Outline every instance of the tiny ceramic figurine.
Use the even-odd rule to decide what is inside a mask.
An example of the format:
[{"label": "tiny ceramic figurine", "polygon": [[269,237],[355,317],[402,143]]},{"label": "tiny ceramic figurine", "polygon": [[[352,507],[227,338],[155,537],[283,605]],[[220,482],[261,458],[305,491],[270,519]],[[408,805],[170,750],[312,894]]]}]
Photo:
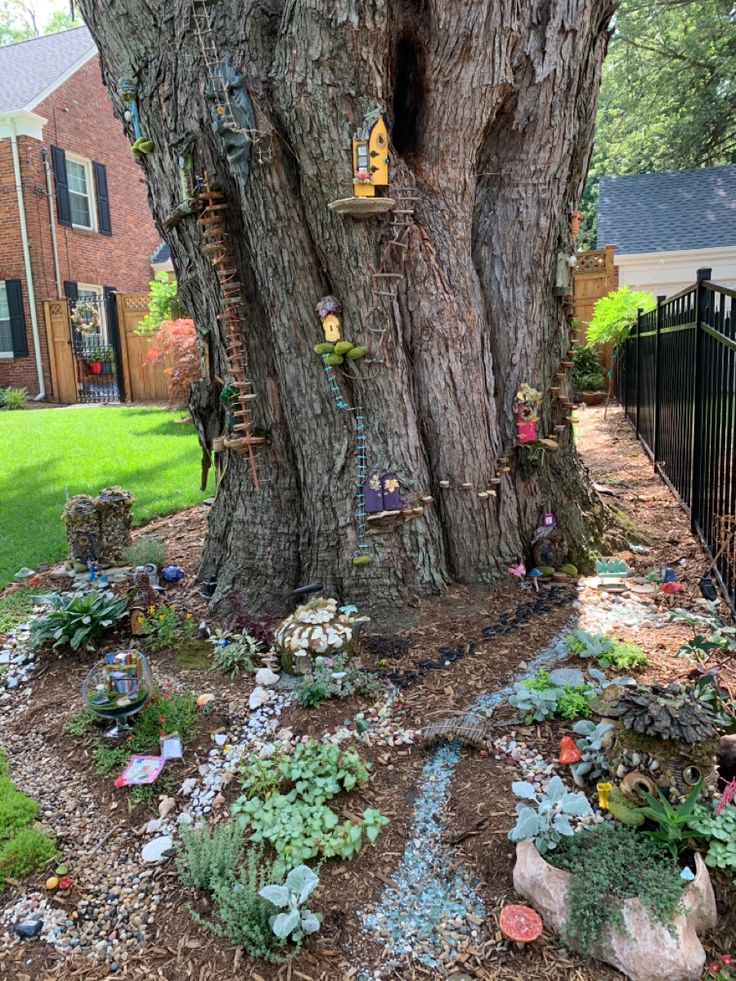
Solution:
[{"label": "tiny ceramic figurine", "polygon": [[524,382],[517,392],[514,405],[517,429],[517,440],[519,444],[525,444],[536,440],[540,408],[542,401],[541,393]]}]

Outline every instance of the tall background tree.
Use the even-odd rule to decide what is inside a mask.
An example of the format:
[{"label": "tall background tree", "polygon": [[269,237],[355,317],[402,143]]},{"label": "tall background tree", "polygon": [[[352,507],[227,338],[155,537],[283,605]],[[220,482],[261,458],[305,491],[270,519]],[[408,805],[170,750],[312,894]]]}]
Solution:
[{"label": "tall background tree", "polygon": [[[371,0],[225,0],[207,4],[212,46],[198,41],[191,0],[81,0],[79,7],[101,50],[103,70],[118,113],[124,114],[120,78],[135,84],[142,132],[156,147],[141,159],[155,217],[162,228],[182,200],[178,159],[189,144],[195,174],[207,173],[224,191],[230,248],[246,300],[248,322],[242,332],[257,400],[251,403],[254,423],[269,441],[258,453],[259,491],[252,484],[247,457],[230,451],[210,520],[202,571],[218,578],[218,596],[237,588],[257,606],[277,609],[297,584],[319,577],[327,587],[378,610],[433,591],[449,580],[489,584],[526,553],[542,511],[554,509],[573,549],[585,547],[588,500],[568,426],[559,446],[538,469],[521,468],[514,447],[513,399],[524,380],[544,391],[543,436],[564,421],[566,411],[546,393],[569,345],[568,320],[552,289],[559,255],[572,249],[566,210],[579,199],[589,159],[597,92],[614,4],[608,0]],[[363,407],[369,472],[395,472],[407,498],[431,495],[435,503],[396,531],[368,538],[371,565],[357,566],[354,506],[356,433],[352,414],[339,409],[314,344],[324,339],[314,304],[328,293],[341,299],[344,335],[356,342],[382,342],[383,362],[337,369],[337,385],[346,405]],[[392,187],[415,187],[418,199],[402,263],[392,258],[390,215],[362,221],[330,212],[328,202],[352,194],[351,136],[376,105],[386,110],[392,121]],[[201,432],[209,439],[223,428],[218,396],[226,371],[220,320],[224,302],[195,217],[184,217],[167,232],[184,306],[195,318],[209,366],[209,380],[195,392],[194,407]],[[245,110],[252,99],[258,137],[247,169],[242,154],[231,168],[208,89],[206,51],[245,75]],[[374,271],[401,271],[396,300],[375,295]],[[505,455],[510,459],[495,498],[480,499]]]},{"label": "tall background tree", "polygon": [[623,0],[614,18],[615,27],[604,69],[597,116],[594,150],[582,205],[584,219],[578,245],[595,249],[599,180],[602,175],[653,172],[720,165],[736,162],[736,10],[731,0]]},{"label": "tall background tree", "polygon": [[46,0],[0,0],[0,45],[14,43],[35,37],[68,29],[81,24],[71,3],[60,0],[53,2]]}]

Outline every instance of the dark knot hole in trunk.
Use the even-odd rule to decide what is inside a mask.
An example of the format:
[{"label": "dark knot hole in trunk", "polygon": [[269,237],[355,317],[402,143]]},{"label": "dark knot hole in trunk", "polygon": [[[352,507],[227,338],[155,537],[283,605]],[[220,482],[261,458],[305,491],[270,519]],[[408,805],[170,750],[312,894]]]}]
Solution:
[{"label": "dark knot hole in trunk", "polygon": [[409,156],[418,152],[421,136],[421,129],[425,98],[425,60],[423,51],[410,37],[402,37],[397,42],[395,56],[392,141],[397,153],[403,156]]}]

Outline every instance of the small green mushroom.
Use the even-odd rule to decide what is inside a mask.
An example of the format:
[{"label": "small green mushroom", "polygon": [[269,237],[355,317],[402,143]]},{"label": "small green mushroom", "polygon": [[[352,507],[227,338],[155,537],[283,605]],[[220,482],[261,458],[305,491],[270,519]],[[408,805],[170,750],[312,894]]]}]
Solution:
[{"label": "small green mushroom", "polygon": [[336,354],[343,355],[350,351],[354,346],[352,342],[347,340],[342,340],[337,342],[334,346],[334,351]]},{"label": "small green mushroom", "polygon": [[372,557],[368,555],[358,555],[353,558],[352,563],[356,566],[366,566],[372,562]]},{"label": "small green mushroom", "polygon": [[327,365],[335,366],[343,364],[344,360],[343,356],[335,353],[327,355],[324,360]]},{"label": "small green mushroom", "polygon": [[334,352],[335,348],[335,344],[330,342],[322,342],[314,345],[314,350],[318,355],[330,354]]},{"label": "small green mushroom", "polygon": [[351,360],[358,360],[364,357],[368,352],[368,348],[361,346],[356,346],[351,348],[351,350],[347,352],[347,358]]}]

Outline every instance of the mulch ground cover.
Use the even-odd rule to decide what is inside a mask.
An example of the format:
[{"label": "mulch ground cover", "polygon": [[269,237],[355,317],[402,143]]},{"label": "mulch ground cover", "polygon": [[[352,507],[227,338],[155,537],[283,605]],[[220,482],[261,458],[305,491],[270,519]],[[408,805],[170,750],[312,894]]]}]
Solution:
[{"label": "mulch ground cover", "polygon": [[[151,935],[114,971],[82,954],[62,956],[45,944],[15,945],[0,953],[0,977],[20,981],[48,978],[88,981],[115,978],[212,981],[233,978],[328,981],[375,976],[409,980],[447,976],[406,957],[397,962],[364,928],[363,917],[380,901],[404,855],[423,770],[432,752],[417,745],[360,744],[357,749],[375,767],[370,785],[331,802],[339,814],[359,814],[366,807],[377,807],[392,820],[373,847],[367,846],[351,862],[330,861],[322,867],[318,908],[325,914],[322,929],[292,964],[274,966],[250,960],[241,950],[197,926],[188,914],[188,903],[206,915],[208,903],[182,887],[172,861],[155,867],[147,888],[161,891]],[[413,730],[467,710],[481,694],[501,688],[562,630],[575,624],[579,603],[574,587],[557,587],[558,603],[539,616],[516,616],[538,597],[511,585],[490,594],[454,587],[420,606],[409,625],[383,625],[366,639],[361,657],[365,666],[402,681],[390,717],[397,729]],[[451,968],[476,978],[503,981],[606,981],[620,976],[615,970],[572,953],[547,931],[538,942],[522,949],[502,939],[496,917],[504,903],[517,901],[512,884],[514,849],[506,836],[515,819],[515,798],[509,789],[519,770],[476,750],[462,748],[454,774],[441,832],[454,860],[475,879],[487,914]],[[11,762],[32,751],[41,777],[30,789],[50,815],[60,805],[54,782],[67,772],[79,781],[81,806],[97,843],[113,828],[103,850],[138,852],[144,841],[142,829],[155,813],[142,804],[132,810],[108,777],[96,776],[89,757],[90,744],[67,735],[63,726],[76,709],[69,708],[90,665],[75,657],[48,657],[34,676],[31,702],[6,721],[0,738]],[[579,445],[593,479],[615,492],[601,495],[605,503],[624,514],[633,539],[651,549],[647,556],[628,551],[626,558],[639,572],[662,565],[676,567],[688,598],[697,599],[697,582],[706,563],[684,516],[636,443],[619,410],[583,409]],[[231,716],[247,706],[250,678],[230,680],[206,669],[182,668],[174,651],[152,657],[158,681],[179,690],[214,692],[217,705],[176,770],[176,783],[195,773],[213,746],[211,734],[229,729]],[[650,660],[639,676],[643,681],[685,679],[692,666],[674,653],[691,634],[681,625],[657,626],[655,618],[632,627],[621,623],[611,634],[641,644]],[[278,720],[299,735],[317,736],[348,723],[368,706],[355,696],[308,710],[291,703]],[[197,508],[147,527],[166,537],[170,561],[195,570],[207,509]],[[561,735],[571,732],[565,721],[523,727],[508,709],[500,709],[491,719],[500,734],[511,733],[555,761]],[[714,876],[721,918],[716,936],[703,938],[708,953],[724,952],[736,946],[736,915],[729,876]],[[198,618],[206,616],[206,604],[190,576],[169,595]],[[736,692],[736,671],[726,662],[720,678]],[[28,885],[11,886],[1,897],[5,906]],[[226,805],[239,793],[235,780],[222,791]],[[87,869],[74,869],[77,890],[84,890]],[[52,825],[64,845],[63,820]],[[74,908],[75,896],[56,901]],[[503,629],[484,637],[490,624]]]}]

